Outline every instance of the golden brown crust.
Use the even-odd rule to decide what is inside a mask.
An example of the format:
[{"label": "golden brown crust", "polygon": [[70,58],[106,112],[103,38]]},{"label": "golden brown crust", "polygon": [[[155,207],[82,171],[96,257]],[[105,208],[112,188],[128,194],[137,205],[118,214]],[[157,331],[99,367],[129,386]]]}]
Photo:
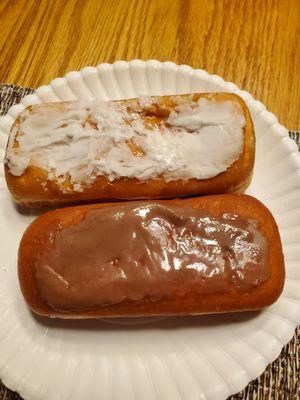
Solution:
[{"label": "golden brown crust", "polygon": [[[67,193],[63,193],[56,181],[48,181],[46,171],[36,167],[29,167],[24,174],[18,177],[11,174],[6,163],[5,168],[5,174],[8,187],[15,201],[21,205],[29,207],[54,206],[77,202],[119,199],[146,199],[180,197],[191,195],[198,195],[241,192],[245,190],[250,183],[253,169],[255,153],[255,138],[253,126],[249,110],[243,100],[235,94],[217,93],[213,94],[196,94],[192,96],[196,101],[201,97],[212,97],[219,102],[230,99],[237,101],[241,106],[245,116],[246,124],[244,131],[244,149],[239,159],[235,162],[224,172],[212,178],[201,180],[194,179],[165,182],[164,178],[148,180],[144,182],[134,179],[121,178],[112,182],[103,176],[99,176],[90,187],[84,187],[83,192],[77,192],[72,190]],[[173,96],[163,96],[164,105],[169,109],[174,106],[172,100]],[[127,105],[134,100],[125,100]],[[18,126],[18,120],[15,124]]]},{"label": "golden brown crust", "polygon": [[177,315],[240,311],[261,309],[273,303],[279,296],[283,288],[285,272],[283,255],[279,233],[275,220],[269,210],[255,198],[245,195],[234,194],[230,195],[216,195],[189,199],[163,200],[157,201],[164,204],[174,204],[182,206],[189,205],[199,209],[206,209],[216,216],[224,212],[233,212],[242,217],[259,220],[260,230],[267,240],[269,247],[269,256],[270,277],[264,283],[248,292],[240,293],[231,289],[231,293],[219,294],[191,295],[185,298],[175,298],[152,302],[145,300],[137,305],[127,300],[115,305],[103,306],[91,311],[61,313],[53,310],[46,304],[41,301],[36,287],[34,275],[34,263],[40,252],[47,244],[47,232],[60,226],[65,227],[71,226],[79,222],[89,210],[110,206],[110,204],[95,204],[65,208],[48,212],[38,218],[28,227],[20,243],[18,264],[20,285],[25,299],[31,309],[40,315],[63,318],[89,318],[123,316]]}]

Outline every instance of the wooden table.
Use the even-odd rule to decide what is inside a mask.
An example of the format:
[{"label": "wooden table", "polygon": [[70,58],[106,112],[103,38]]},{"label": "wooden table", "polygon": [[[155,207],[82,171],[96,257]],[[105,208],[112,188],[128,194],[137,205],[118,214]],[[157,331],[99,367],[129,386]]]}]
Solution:
[{"label": "wooden table", "polygon": [[299,0],[145,0],[56,0],[0,0],[1,33],[0,38],[0,81],[33,87],[48,83],[54,78],[72,70],[77,70],[87,65],[96,65],[102,62],[112,62],[120,59],[129,60],[135,58],[148,59],[171,60],[177,63],[183,63],[221,75],[226,80],[233,81],[266,104],[269,110],[277,115],[281,123],[292,129],[300,129],[299,99],[300,95],[300,35],[299,26],[300,4]]}]

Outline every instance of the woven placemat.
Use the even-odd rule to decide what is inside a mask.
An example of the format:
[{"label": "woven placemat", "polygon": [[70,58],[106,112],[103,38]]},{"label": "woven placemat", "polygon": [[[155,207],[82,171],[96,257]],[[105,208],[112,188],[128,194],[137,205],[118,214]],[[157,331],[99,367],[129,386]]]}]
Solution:
[{"label": "woven placemat", "polygon": [[[247,387],[239,393],[229,398],[228,400],[300,400],[300,325],[296,331],[294,336],[290,343],[284,347],[279,357],[274,362],[270,364],[262,375],[258,378],[249,383]],[[5,114],[11,105],[19,103],[24,96],[33,92],[33,90],[14,85],[0,84],[0,115]],[[0,400],[23,400],[16,392],[13,392],[4,386],[0,380]],[[290,131],[290,137],[296,141],[300,149],[300,132]]]}]

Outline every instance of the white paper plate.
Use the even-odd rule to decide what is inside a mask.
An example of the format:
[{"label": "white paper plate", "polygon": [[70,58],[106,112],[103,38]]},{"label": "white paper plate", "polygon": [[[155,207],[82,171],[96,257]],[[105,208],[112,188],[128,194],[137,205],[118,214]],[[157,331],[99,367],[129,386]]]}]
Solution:
[{"label": "white paper plate", "polygon": [[12,201],[6,188],[1,167],[0,188],[0,228],[1,246],[0,281],[0,376],[4,383],[27,399],[53,400],[112,399],[132,400],[169,399],[223,399],[240,390],[260,374],[279,354],[282,348],[292,337],[295,327],[300,321],[300,158],[297,147],[289,138],[286,129],[278,123],[276,117],[267,111],[262,103],[254,100],[249,93],[239,90],[235,84],[225,82],[219,77],[184,65],[178,66],[170,62],[146,61],[135,60],[127,63],[123,61],[85,68],[79,72],[71,72],[64,77],[53,80],[50,85],[38,88],[34,94],[25,97],[20,104],[12,107],[6,116],[0,119],[1,157],[3,155],[9,129],[14,119],[24,107],[34,103],[82,98],[117,99],[134,97],[140,95],[153,95],[213,91],[233,92],[239,94],[247,103],[252,115],[257,135],[257,152],[253,181],[247,192],[263,201],[272,211],[279,225],[286,259],[286,280],[283,294],[278,302],[263,312],[218,316],[114,321],[83,321],[79,322],[45,321],[37,319],[28,311],[20,294],[16,272],[18,243],[24,230],[34,217],[31,213],[19,210]]}]

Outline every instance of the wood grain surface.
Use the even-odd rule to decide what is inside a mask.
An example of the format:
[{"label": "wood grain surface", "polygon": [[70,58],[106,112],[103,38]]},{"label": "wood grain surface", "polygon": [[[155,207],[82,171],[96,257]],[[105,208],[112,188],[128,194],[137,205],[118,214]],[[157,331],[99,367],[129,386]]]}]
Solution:
[{"label": "wood grain surface", "polygon": [[102,62],[112,62],[120,59],[129,60],[135,58],[148,59],[171,60],[177,63],[183,63],[221,75],[226,80],[233,81],[266,104],[269,110],[275,113],[281,122],[290,129],[300,129],[300,115],[299,111],[300,99],[300,0],[101,0],[0,0],[0,82],[12,83],[32,87],[36,87],[48,83],[57,76],[63,76],[66,72],[79,69],[87,65],[96,65]]}]

